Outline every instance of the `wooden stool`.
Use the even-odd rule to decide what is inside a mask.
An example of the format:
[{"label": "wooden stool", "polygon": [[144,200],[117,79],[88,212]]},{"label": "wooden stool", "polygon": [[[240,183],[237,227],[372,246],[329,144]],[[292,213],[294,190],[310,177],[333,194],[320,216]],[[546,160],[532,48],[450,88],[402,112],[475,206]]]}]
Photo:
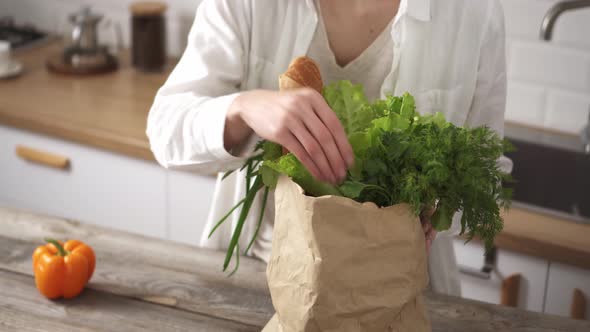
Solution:
[{"label": "wooden stool", "polygon": [[500,303],[503,305],[513,307],[517,307],[518,303],[518,298],[520,286],[521,274],[515,274],[504,279],[502,283],[501,294],[501,299]]},{"label": "wooden stool", "polygon": [[586,311],[586,299],[584,294],[581,290],[576,288],[573,292],[573,297],[570,310],[570,314],[571,318],[576,319],[584,320]]}]

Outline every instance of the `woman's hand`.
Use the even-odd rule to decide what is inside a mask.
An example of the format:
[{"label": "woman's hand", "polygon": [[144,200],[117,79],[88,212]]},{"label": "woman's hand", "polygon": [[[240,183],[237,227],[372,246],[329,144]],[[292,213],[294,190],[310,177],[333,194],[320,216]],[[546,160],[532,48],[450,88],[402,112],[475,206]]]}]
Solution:
[{"label": "woman's hand", "polygon": [[420,218],[425,237],[427,255],[429,253],[430,249],[435,238],[436,238],[437,232],[433,227],[431,223],[431,218],[435,211],[435,209],[431,209],[431,210],[425,212],[421,214]]},{"label": "woman's hand", "polygon": [[308,88],[301,88],[282,92],[263,90],[255,90],[242,93],[234,101],[227,113],[224,137],[225,147],[229,150],[244,141],[253,131],[261,137],[282,145],[296,156],[315,178],[335,184],[341,182],[346,176],[346,171],[354,162],[353,152],[341,123],[320,94],[315,90]]}]

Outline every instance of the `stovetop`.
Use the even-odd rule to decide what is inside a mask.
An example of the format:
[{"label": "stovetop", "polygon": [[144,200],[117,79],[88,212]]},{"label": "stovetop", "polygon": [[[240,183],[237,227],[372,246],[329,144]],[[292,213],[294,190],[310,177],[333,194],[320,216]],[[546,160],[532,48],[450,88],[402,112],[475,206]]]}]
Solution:
[{"label": "stovetop", "polygon": [[18,25],[9,17],[0,17],[0,40],[5,40],[9,42],[13,50],[19,50],[37,45],[45,42],[49,40],[49,35],[36,29],[36,28],[30,25]]}]

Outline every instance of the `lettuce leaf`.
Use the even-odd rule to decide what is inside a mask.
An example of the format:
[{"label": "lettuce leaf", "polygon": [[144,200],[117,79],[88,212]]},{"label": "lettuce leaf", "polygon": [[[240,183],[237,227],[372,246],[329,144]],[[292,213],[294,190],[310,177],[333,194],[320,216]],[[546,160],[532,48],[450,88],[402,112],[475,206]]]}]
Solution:
[{"label": "lettuce leaf", "polygon": [[364,93],[361,85],[354,85],[349,81],[336,81],[327,86],[323,90],[323,95],[327,103],[335,113],[342,124],[347,135],[366,129],[368,125],[374,117],[374,113],[370,107],[367,107],[368,101]]},{"label": "lettuce leaf", "polygon": [[276,160],[271,160],[265,161],[263,166],[268,167],[279,173],[284,174],[290,177],[304,189],[306,193],[315,196],[333,195],[342,196],[342,193],[335,186],[316,180],[293,154],[289,153]]}]

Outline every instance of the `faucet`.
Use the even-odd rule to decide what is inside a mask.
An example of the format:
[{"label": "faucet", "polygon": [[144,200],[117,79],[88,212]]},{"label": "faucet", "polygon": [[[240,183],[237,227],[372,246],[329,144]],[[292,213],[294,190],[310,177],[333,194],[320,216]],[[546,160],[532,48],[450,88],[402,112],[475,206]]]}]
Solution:
[{"label": "faucet", "polygon": [[566,11],[588,7],[590,7],[590,0],[566,0],[568,1],[563,1],[556,4],[548,10],[543,20],[540,32],[540,39],[547,41],[551,40],[554,26],[557,19],[562,13]]}]

